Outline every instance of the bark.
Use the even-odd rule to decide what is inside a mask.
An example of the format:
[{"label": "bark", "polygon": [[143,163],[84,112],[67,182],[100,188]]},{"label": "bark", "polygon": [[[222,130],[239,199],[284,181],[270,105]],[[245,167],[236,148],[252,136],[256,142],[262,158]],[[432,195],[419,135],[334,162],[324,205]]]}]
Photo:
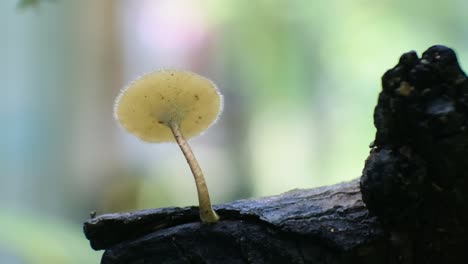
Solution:
[{"label": "bark", "polygon": [[361,198],[358,179],[347,183],[307,190],[294,190],[281,195],[249,200],[242,200],[216,206],[215,209],[222,218],[220,222],[212,225],[202,225],[199,220],[198,209],[194,207],[182,208],[167,208],[147,210],[124,214],[109,214],[94,218],[85,223],[85,232],[94,249],[106,249],[102,263],[319,263],[339,263],[346,256],[355,255],[368,256],[381,248],[368,249],[362,246],[369,243],[376,244],[382,242],[383,232],[375,217],[370,217]]},{"label": "bark", "polygon": [[383,88],[375,112],[376,138],[361,178],[353,181],[315,189],[295,190],[276,196],[240,201],[214,206],[221,218],[220,222],[210,225],[200,224],[197,207],[153,209],[129,213],[101,215],[85,222],[84,231],[94,250],[105,250],[101,263],[352,263],[466,263],[468,258],[463,250],[468,243],[468,142],[467,118],[468,112],[468,82],[452,50],[442,46],[434,46],[427,50],[420,59],[414,51],[404,54],[397,65],[385,73],[382,79]]}]

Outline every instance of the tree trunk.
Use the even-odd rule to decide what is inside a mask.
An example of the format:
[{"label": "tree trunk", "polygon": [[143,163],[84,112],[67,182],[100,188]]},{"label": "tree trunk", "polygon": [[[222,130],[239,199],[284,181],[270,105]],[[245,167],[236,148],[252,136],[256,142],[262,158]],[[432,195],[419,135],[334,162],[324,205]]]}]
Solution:
[{"label": "tree trunk", "polygon": [[291,191],[277,196],[237,201],[213,207],[221,217],[221,222],[210,225],[200,224],[197,207],[152,209],[129,213],[101,215],[85,222],[84,231],[94,250],[106,249],[101,263],[336,263],[468,263],[468,255],[463,251],[468,243],[468,118],[468,82],[452,50],[442,46],[432,46],[419,59],[415,52],[405,53],[394,68],[386,72],[382,79],[383,88],[375,112],[376,138],[361,179],[322,188]]}]

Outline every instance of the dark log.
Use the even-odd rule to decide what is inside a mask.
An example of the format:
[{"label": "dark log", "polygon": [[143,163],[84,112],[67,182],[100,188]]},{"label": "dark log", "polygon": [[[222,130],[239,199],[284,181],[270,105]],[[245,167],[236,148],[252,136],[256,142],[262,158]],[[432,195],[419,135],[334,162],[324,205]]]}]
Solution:
[{"label": "dark log", "polygon": [[234,202],[215,206],[221,220],[218,224],[206,225],[199,223],[197,207],[153,209],[129,213],[101,215],[85,222],[84,231],[94,250],[105,250],[101,263],[351,263],[468,263],[468,257],[464,249],[468,243],[468,128],[468,80],[459,66],[454,51],[442,46],[433,46],[419,58],[414,51],[404,54],[397,65],[382,77],[383,87],[375,113],[376,137],[361,179],[326,187],[306,190],[295,190],[276,196]]},{"label": "dark log", "polygon": [[198,209],[194,207],[186,208],[167,208],[139,211],[131,213],[102,215],[85,222],[84,230],[94,249],[106,249],[103,263],[274,263],[307,263],[322,259],[328,263],[339,263],[344,256],[366,256],[376,253],[385,247],[369,249],[362,245],[377,244],[379,240],[383,242],[383,232],[375,217],[370,217],[362,201],[358,179],[347,183],[307,190],[294,190],[281,195],[249,200],[243,200],[216,206],[215,209],[222,218],[220,222],[212,225],[204,225],[199,222]]},{"label": "dark log", "polygon": [[419,59],[415,52],[408,52],[401,57],[397,66],[386,72],[382,79],[383,89],[379,96],[379,100],[375,110],[374,120],[377,131],[373,149],[366,163],[361,182],[361,189],[365,203],[371,212],[378,217],[386,231],[404,240],[404,244],[411,249],[407,257],[418,263],[468,263],[468,256],[462,250],[468,246],[468,86],[467,77],[458,64],[454,51],[444,46],[432,46]]}]

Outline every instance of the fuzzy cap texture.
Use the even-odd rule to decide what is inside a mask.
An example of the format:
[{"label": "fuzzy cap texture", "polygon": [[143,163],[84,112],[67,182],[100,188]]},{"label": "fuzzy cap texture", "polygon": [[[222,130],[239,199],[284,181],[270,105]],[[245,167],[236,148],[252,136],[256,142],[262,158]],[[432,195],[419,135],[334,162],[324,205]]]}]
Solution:
[{"label": "fuzzy cap texture", "polygon": [[115,102],[114,113],[115,119],[128,131],[144,141],[151,142],[175,142],[174,137],[169,127],[170,122],[176,122],[180,126],[182,133],[186,138],[190,138],[201,133],[215,122],[222,110],[223,103],[221,95],[213,82],[201,76],[191,72],[179,70],[161,70],[146,74],[133,82],[120,93]]}]

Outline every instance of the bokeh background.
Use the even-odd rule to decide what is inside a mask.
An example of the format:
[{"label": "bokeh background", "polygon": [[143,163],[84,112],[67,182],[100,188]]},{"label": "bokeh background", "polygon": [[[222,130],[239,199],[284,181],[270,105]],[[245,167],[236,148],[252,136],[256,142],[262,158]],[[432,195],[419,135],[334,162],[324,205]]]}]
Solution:
[{"label": "bokeh background", "polygon": [[0,119],[0,263],[13,264],[60,263],[98,263],[102,252],[93,252],[81,232],[82,223],[93,209],[99,214],[157,207],[195,205],[197,201],[193,179],[178,147],[173,144],[147,144],[124,132],[113,119],[113,100],[124,86],[144,73],[161,68],[180,68],[194,71],[213,80],[225,96],[225,108],[221,119],[203,135],[190,141],[205,172],[214,204],[238,199],[277,194],[293,188],[308,188],[352,179],[359,176],[375,132],[372,122],[373,109],[380,89],[380,77],[389,68],[394,66],[402,53],[414,49],[420,53],[433,44],[444,44],[456,49],[462,66],[468,67],[468,1],[389,0],[385,1],[237,0],[52,0],[2,0],[0,4],[0,78],[1,82]]}]

